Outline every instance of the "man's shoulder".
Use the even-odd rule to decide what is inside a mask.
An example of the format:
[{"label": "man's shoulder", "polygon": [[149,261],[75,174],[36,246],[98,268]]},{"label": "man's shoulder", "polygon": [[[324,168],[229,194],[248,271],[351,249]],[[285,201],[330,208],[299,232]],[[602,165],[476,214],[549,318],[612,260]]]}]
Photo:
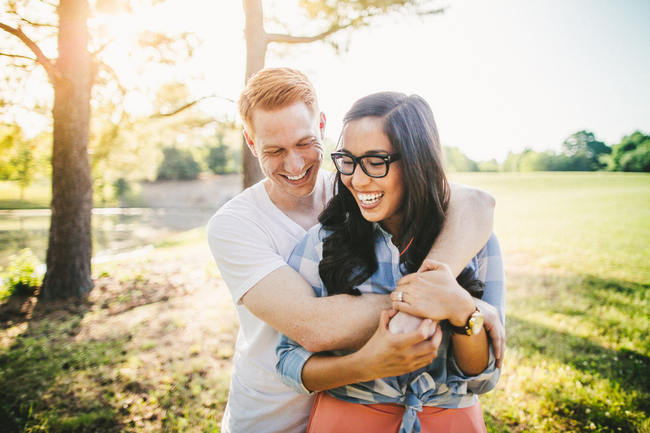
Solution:
[{"label": "man's shoulder", "polygon": [[264,188],[263,183],[260,182],[242,191],[232,198],[218,209],[213,215],[208,223],[208,232],[213,231],[224,225],[224,223],[235,223],[255,222],[260,220],[260,215],[263,211],[260,188]]}]

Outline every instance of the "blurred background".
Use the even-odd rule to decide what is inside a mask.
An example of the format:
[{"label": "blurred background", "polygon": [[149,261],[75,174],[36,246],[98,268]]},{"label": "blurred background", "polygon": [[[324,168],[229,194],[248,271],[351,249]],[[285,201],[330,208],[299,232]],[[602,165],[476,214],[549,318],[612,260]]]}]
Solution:
[{"label": "blurred background", "polygon": [[450,179],[488,190],[497,200],[495,231],[501,240],[508,279],[508,355],[499,387],[481,398],[490,432],[556,431],[649,432],[650,392],[650,265],[650,3],[643,1],[612,2],[596,0],[549,1],[321,0],[93,0],[3,0],[0,7],[0,386],[5,391],[0,398],[0,431],[217,431],[226,399],[237,321],[228,293],[206,247],[204,225],[218,207],[261,177],[255,161],[243,150],[236,101],[247,77],[263,67],[288,66],[303,70],[313,81],[327,119],[326,150],[336,147],[343,115],[355,100],[374,91],[391,90],[422,95],[433,108],[443,145]]}]

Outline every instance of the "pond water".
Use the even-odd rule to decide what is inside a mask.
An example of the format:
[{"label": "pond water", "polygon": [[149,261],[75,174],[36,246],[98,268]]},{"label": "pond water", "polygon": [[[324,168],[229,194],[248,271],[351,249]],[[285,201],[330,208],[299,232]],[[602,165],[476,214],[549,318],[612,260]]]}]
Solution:
[{"label": "pond water", "polygon": [[[109,209],[93,209],[92,223],[93,245],[93,254],[95,258],[104,257],[131,251],[160,242],[169,235],[205,225],[216,210],[203,208],[175,208],[153,209],[147,208]],[[47,208],[42,210],[20,210],[0,211],[0,267],[7,267],[10,256],[25,248],[30,248],[43,263],[45,259],[49,232],[50,212]]]}]

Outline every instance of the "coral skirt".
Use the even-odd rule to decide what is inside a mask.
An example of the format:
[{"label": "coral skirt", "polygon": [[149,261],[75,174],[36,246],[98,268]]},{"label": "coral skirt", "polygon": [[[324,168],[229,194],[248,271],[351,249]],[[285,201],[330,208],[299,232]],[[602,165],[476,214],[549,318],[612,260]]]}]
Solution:
[{"label": "coral skirt", "polygon": [[[377,404],[365,405],[347,402],[335,398],[324,392],[320,392],[316,397],[310,416],[307,433],[398,433],[401,424],[404,407],[396,404]],[[466,408],[450,409],[424,406],[422,412],[418,413],[422,433],[486,433],[486,428],[480,403],[478,402],[472,406]]]}]

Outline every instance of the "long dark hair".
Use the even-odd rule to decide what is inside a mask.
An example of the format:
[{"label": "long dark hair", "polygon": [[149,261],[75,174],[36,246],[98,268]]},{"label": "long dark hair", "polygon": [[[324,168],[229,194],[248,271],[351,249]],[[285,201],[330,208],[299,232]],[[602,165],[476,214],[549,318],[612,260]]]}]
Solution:
[{"label": "long dark hair", "polygon": [[[442,151],[432,111],[424,99],[416,95],[409,96],[395,92],[380,92],[362,98],[355,102],[344,118],[344,127],[352,121],[366,117],[378,117],[383,119],[383,131],[389,139],[394,152],[400,153],[403,170],[404,196],[402,206],[403,217],[400,232],[397,236],[397,244],[404,247],[413,239],[410,245],[399,259],[404,273],[414,273],[422,263],[443,225],[450,195],[449,185],[443,169]],[[323,243],[323,258],[319,265],[319,273],[330,294],[345,293],[359,295],[359,291],[355,287],[370,277],[378,268],[375,252],[375,236],[372,223],[364,219],[352,194],[342,182],[340,173],[337,173],[334,196],[320,216],[319,221],[325,229],[332,232]]]}]

